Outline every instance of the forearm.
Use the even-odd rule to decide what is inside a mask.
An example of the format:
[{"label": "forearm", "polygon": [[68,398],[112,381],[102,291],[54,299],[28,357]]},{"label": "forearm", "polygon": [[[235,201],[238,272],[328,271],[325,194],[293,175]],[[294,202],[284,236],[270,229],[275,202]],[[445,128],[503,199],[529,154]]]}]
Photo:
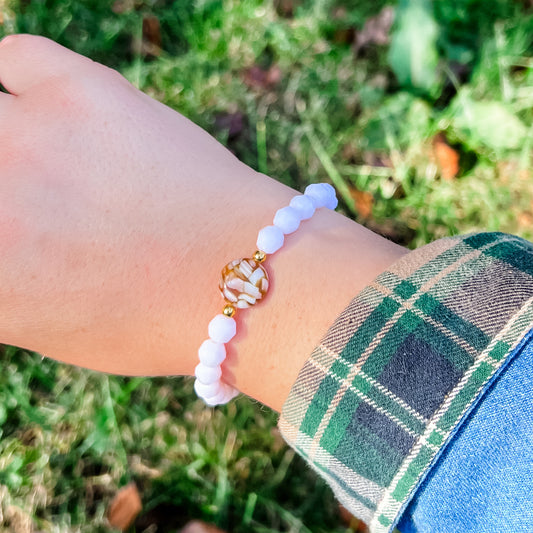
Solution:
[{"label": "forearm", "polygon": [[[129,301],[122,307],[132,311],[121,321],[117,320],[107,334],[96,337],[99,345],[92,347],[98,358],[90,366],[101,371],[138,375],[192,375],[198,360],[197,349],[207,336],[207,326],[210,320],[224,305],[218,286],[221,268],[233,259],[251,256],[256,248],[257,231],[270,223],[276,210],[286,205],[297,192],[244,166],[237,165],[231,172],[219,171],[215,180],[235,190],[230,200],[213,206],[208,213],[189,213],[200,222],[194,241],[186,250],[172,236],[180,233],[178,229],[161,234],[163,245],[158,251],[146,249],[138,256],[127,258],[133,263],[125,268],[132,275],[122,296],[110,292],[111,300],[102,304],[116,307],[123,297]],[[338,213],[321,209],[310,219],[302,222],[296,233],[288,235],[281,250],[269,256],[266,263],[271,283],[267,297],[251,309],[237,311],[237,336],[226,346],[228,357],[223,367],[223,378],[240,390],[278,411],[304,362],[327,329],[355,295],[376,276],[407,251]],[[79,358],[71,351],[62,360],[84,366],[84,354],[88,346],[83,346]],[[117,331],[116,323],[122,324],[124,331]],[[217,155],[206,153],[215,162]],[[56,358],[57,350],[49,353]]]}]

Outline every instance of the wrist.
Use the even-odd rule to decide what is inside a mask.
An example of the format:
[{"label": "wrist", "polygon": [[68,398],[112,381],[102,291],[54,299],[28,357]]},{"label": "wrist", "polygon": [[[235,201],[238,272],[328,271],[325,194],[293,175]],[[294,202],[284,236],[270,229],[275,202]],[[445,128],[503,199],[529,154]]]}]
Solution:
[{"label": "wrist", "polygon": [[[237,314],[237,335],[226,347],[228,356],[223,367],[223,379],[245,393],[275,409],[280,409],[301,367],[328,328],[356,294],[391,263],[401,257],[406,251],[339,214],[321,209],[309,220],[303,221],[296,233],[287,235],[283,248],[267,259],[270,281],[269,293],[260,304]],[[250,228],[252,243],[240,253],[246,257],[246,250],[253,251],[258,229],[271,223],[274,212],[288,202],[283,200],[271,209],[266,219]],[[295,192],[288,189],[289,199]],[[239,253],[232,252],[236,258]]]}]

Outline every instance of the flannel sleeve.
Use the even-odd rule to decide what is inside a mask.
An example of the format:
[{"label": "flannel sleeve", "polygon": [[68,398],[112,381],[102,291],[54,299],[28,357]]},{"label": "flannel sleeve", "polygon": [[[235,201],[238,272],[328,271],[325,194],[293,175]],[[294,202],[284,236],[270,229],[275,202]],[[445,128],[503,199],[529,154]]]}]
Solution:
[{"label": "flannel sleeve", "polygon": [[340,502],[354,515],[367,523],[372,533],[390,532],[422,479],[467,413],[480,397],[482,391],[504,365],[515,348],[533,326],[533,244],[520,238],[500,233],[481,233],[443,239],[409,253],[383,273],[357,296],[337,319],[302,369],[282,409],[279,426],[283,436],[331,486]]}]

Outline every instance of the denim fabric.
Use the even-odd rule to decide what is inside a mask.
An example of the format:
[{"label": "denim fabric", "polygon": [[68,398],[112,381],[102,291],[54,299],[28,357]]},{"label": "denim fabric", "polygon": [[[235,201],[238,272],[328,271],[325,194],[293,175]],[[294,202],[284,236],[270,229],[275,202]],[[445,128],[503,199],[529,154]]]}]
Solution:
[{"label": "denim fabric", "polygon": [[479,402],[469,414],[418,489],[399,522],[398,528],[401,533],[492,533],[499,532],[520,533],[533,531],[533,331],[530,331],[500,374],[493,379]]}]

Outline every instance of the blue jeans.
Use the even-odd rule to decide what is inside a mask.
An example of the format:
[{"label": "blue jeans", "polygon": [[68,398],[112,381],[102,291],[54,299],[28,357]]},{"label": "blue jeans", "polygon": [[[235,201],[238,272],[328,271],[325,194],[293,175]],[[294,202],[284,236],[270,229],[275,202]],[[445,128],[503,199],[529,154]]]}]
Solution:
[{"label": "blue jeans", "polygon": [[506,366],[488,385],[482,397],[467,416],[437,461],[421,484],[402,516],[397,526],[401,533],[520,533],[533,531],[533,331],[530,331],[510,357]]}]

